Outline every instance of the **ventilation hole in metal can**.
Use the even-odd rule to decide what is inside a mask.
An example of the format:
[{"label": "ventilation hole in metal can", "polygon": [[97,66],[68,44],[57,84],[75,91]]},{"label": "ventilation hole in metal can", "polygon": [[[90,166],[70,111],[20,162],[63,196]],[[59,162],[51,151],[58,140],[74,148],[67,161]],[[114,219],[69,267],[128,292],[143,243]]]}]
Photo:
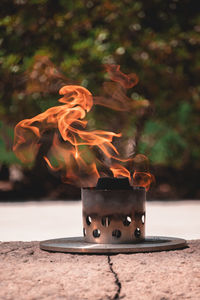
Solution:
[{"label": "ventilation hole in metal can", "polygon": [[127,216],[125,217],[123,222],[124,226],[129,226],[131,224],[132,220],[130,216]]},{"label": "ventilation hole in metal can", "polygon": [[135,232],[134,233],[135,237],[138,238],[140,237],[141,233],[140,228],[136,228]]},{"label": "ventilation hole in metal can", "polygon": [[121,236],[121,231],[117,229],[112,232],[112,236],[116,238],[120,238]]},{"label": "ventilation hole in metal can", "polygon": [[145,222],[145,217],[144,213],[141,217],[142,224],[146,223]]},{"label": "ventilation hole in metal can", "polygon": [[86,218],[86,222],[88,226],[90,226],[92,222],[92,220],[90,216],[87,216]]},{"label": "ventilation hole in metal can", "polygon": [[102,217],[102,225],[106,227],[108,227],[110,224],[110,218],[108,217]]},{"label": "ventilation hole in metal can", "polygon": [[84,238],[86,235],[86,230],[87,229],[83,228],[83,232]]},{"label": "ventilation hole in metal can", "polygon": [[99,229],[95,229],[93,232],[93,236],[96,238],[99,238],[101,233],[100,234],[100,230]]}]

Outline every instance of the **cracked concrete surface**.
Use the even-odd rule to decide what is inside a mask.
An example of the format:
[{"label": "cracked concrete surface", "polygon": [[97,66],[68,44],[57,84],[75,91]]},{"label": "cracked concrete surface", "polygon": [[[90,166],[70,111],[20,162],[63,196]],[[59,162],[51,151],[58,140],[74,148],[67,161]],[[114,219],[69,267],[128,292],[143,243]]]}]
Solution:
[{"label": "cracked concrete surface", "polygon": [[200,300],[200,240],[198,240],[189,242],[189,248],[173,251],[168,251],[130,255],[120,255],[112,257],[113,267],[114,271],[118,274],[118,279],[121,284],[121,290],[120,297],[127,300],[137,299],[138,300],[147,300],[151,299],[156,300],[166,300],[189,299]]},{"label": "cracked concrete surface", "polygon": [[119,280],[118,275],[113,269],[113,265],[110,254],[108,257],[108,262],[110,269],[110,270],[113,274],[115,279],[115,283],[117,287],[117,291],[113,298],[111,299],[118,299],[120,298],[121,286],[121,282]]},{"label": "cracked concrete surface", "polygon": [[77,300],[90,299],[112,299],[116,292],[115,279],[111,272],[107,261],[107,257],[103,256],[88,256],[46,252],[39,250],[39,242],[32,242],[28,243],[20,242],[15,242],[11,243],[0,243],[0,299],[5,300],[18,299],[22,300],[33,299],[73,299]]},{"label": "cracked concrete surface", "polygon": [[5,300],[19,299],[22,300],[50,299],[54,300],[61,299],[80,300],[89,299],[93,300],[100,299],[138,299],[168,300],[179,299],[200,299],[200,240],[189,241],[189,248],[181,250],[164,252],[148,253],[109,255],[82,255],[58,253],[51,253],[40,250],[38,242],[12,242],[0,243],[0,299]]}]

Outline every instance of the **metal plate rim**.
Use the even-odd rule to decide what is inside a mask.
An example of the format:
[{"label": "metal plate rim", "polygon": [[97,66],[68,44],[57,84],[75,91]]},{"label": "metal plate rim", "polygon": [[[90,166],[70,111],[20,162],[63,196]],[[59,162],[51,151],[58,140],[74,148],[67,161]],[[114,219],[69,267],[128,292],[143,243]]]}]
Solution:
[{"label": "metal plate rim", "polygon": [[153,252],[160,251],[175,250],[185,248],[187,247],[187,243],[185,239],[173,237],[153,236],[147,236],[144,241],[139,243],[125,244],[103,244],[91,243],[85,242],[83,237],[60,238],[47,240],[40,242],[40,249],[45,251],[58,252],[70,253],[79,254],[103,254],[134,253]]}]

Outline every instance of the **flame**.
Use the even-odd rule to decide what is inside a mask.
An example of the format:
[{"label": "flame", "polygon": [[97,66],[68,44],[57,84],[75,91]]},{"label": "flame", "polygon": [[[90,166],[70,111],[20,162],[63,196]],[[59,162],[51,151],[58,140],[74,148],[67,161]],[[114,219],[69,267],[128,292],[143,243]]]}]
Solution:
[{"label": "flame", "polygon": [[120,83],[120,85],[127,89],[134,87],[138,82],[139,81],[137,75],[134,73],[127,75],[121,72],[120,69],[120,65],[118,65],[106,64],[105,67],[110,77],[110,79],[116,82]]},{"label": "flame", "polygon": [[87,122],[85,119],[86,115],[92,108],[94,104],[104,105],[116,110],[122,110],[127,111],[137,107],[136,102],[125,95],[125,89],[135,86],[139,80],[135,74],[126,75],[121,72],[119,66],[110,65],[106,65],[107,71],[113,81],[104,85],[104,89],[108,97],[97,97],[93,98],[92,94],[86,88],[76,85],[67,85],[62,87],[58,93],[63,96],[58,100],[62,105],[49,108],[44,112],[30,119],[23,120],[16,125],[13,150],[19,159],[26,163],[34,161],[42,143],[42,139],[46,132],[51,131],[53,138],[48,152],[43,157],[50,169],[61,172],[61,175],[64,182],[75,184],[79,186],[87,186],[91,187],[96,185],[98,178],[102,175],[100,166],[105,163],[94,155],[94,148],[100,152],[105,161],[109,162],[109,169],[112,173],[114,177],[128,177],[131,183],[133,180],[133,185],[141,185],[148,189],[151,182],[151,174],[135,171],[132,178],[130,171],[121,164],[133,161],[134,163],[134,158],[128,159],[123,159],[116,148],[113,143],[113,138],[121,138],[121,133],[99,130],[95,130],[91,131],[87,130]]},{"label": "flame", "polygon": [[133,73],[128,75],[125,74],[120,71],[120,65],[105,65],[105,68],[109,75],[111,80],[115,82],[105,82],[103,85],[103,89],[102,91],[103,95],[94,97],[94,104],[104,106],[112,109],[118,111],[130,111],[135,110],[141,107],[145,108],[149,106],[149,101],[145,99],[139,101],[131,99],[126,95],[126,90],[133,87],[137,84],[139,80],[136,74]]},{"label": "flame", "polygon": [[123,166],[119,164],[115,164],[110,168],[115,178],[116,177],[127,177],[131,183],[131,174],[129,170]]},{"label": "flame", "polygon": [[136,172],[138,171],[134,172],[133,177],[133,185],[136,186],[141,186],[145,188],[147,192],[149,190],[151,183],[155,181],[155,179],[153,175],[147,172]]},{"label": "flame", "polygon": [[72,80],[70,80],[60,72],[58,68],[54,65],[48,57],[49,56],[41,55],[36,55],[33,60],[33,63],[25,74],[25,76],[24,80],[27,81],[25,93],[27,94],[38,93],[57,93],[59,89],[63,86],[67,84],[73,84]]}]

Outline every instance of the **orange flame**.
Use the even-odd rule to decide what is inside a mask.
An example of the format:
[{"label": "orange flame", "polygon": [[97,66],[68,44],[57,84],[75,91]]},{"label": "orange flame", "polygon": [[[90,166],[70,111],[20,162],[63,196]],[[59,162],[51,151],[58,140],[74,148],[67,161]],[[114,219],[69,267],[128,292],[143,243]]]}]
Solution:
[{"label": "orange flame", "polygon": [[[41,139],[45,133],[50,130],[54,130],[52,144],[47,155],[43,157],[49,167],[53,170],[62,172],[63,181],[81,186],[95,186],[98,178],[102,175],[98,168],[99,162],[92,149],[97,148],[100,152],[110,163],[109,168],[114,177],[128,177],[131,183],[131,172],[119,163],[135,160],[133,159],[122,159],[113,143],[113,138],[119,138],[122,134],[100,130],[87,131],[87,121],[84,119],[87,113],[92,109],[93,103],[111,107],[116,110],[130,110],[133,106],[130,101],[135,102],[125,95],[125,89],[132,87],[137,84],[139,78],[134,74],[126,75],[121,72],[119,66],[107,65],[106,68],[111,78],[115,82],[104,86],[108,94],[115,94],[110,103],[107,98],[95,97],[94,100],[92,95],[86,88],[76,85],[63,86],[58,93],[63,96],[58,100],[62,105],[49,108],[48,110],[30,119],[26,119],[18,123],[15,128],[15,136],[13,149],[17,156],[24,162],[32,162],[35,158],[40,148],[41,143]],[[133,185],[141,185],[148,189],[151,182],[151,176],[148,172],[143,176],[137,172],[133,174]],[[55,167],[54,164],[53,160],[57,162]]]},{"label": "orange flame", "polygon": [[131,176],[130,171],[123,166],[119,164],[115,164],[110,167],[110,168],[115,178],[116,177],[127,177],[131,183]]},{"label": "orange flame", "polygon": [[148,191],[150,187],[151,183],[155,181],[155,179],[153,175],[147,172],[139,172],[135,171],[133,175],[133,185],[136,186],[140,186],[145,187],[146,191]]},{"label": "orange flame", "polygon": [[133,86],[137,85],[138,81],[139,81],[137,75],[133,73],[128,75],[125,74],[120,71],[120,67],[119,65],[115,65],[107,64],[105,67],[110,77],[110,79],[116,82],[120,83],[120,85],[124,87],[126,89],[132,88]]},{"label": "orange flame", "polygon": [[129,111],[137,109],[141,107],[145,107],[145,108],[149,106],[149,101],[145,99],[138,101],[130,99],[126,94],[126,90],[133,87],[137,84],[139,80],[136,74],[132,74],[126,75],[120,71],[120,65],[105,65],[105,68],[109,75],[111,80],[115,82],[105,82],[103,85],[103,96],[94,96],[94,104],[97,105],[105,106],[117,111]]},{"label": "orange flame", "polygon": [[61,73],[58,69],[51,61],[48,57],[49,56],[40,55],[36,55],[34,58],[33,63],[25,74],[25,76],[24,80],[27,81],[25,93],[30,94],[38,92],[45,93],[57,93],[60,87],[67,84],[74,84],[74,83]]}]

